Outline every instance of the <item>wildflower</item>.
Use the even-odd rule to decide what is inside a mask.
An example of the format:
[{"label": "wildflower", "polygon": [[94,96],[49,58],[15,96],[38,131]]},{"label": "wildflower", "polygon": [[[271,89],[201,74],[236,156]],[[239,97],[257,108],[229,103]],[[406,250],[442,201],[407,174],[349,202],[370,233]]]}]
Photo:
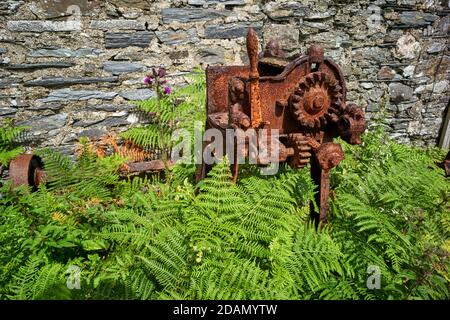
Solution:
[{"label": "wildflower", "polygon": [[151,75],[147,75],[144,79],[144,84],[149,85],[153,84],[152,83],[152,77]]},{"label": "wildflower", "polygon": [[164,89],[164,93],[168,95],[169,94],[171,93],[171,88],[168,86],[167,85]]},{"label": "wildflower", "polygon": [[158,71],[158,77],[161,78],[165,77],[166,75],[167,74],[165,69],[164,68],[160,68]]}]

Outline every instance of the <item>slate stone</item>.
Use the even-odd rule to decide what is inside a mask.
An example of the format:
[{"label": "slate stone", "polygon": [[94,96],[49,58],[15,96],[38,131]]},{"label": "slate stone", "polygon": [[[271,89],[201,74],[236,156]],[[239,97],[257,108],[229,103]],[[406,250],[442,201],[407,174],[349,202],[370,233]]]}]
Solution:
[{"label": "slate stone", "polygon": [[148,47],[151,41],[155,36],[154,32],[141,31],[132,33],[118,32],[107,32],[105,35],[105,46],[107,49],[116,48],[122,48],[131,46],[144,47],[142,48]]},{"label": "slate stone", "polygon": [[438,16],[430,13],[428,13],[417,11],[403,11],[400,15],[400,22],[404,25],[410,27],[421,27],[426,26],[432,24],[437,18],[438,20]]},{"label": "slate stone", "polygon": [[169,29],[164,31],[156,31],[156,34],[159,40],[164,43],[168,45],[180,44],[185,43],[193,43],[198,42],[198,38],[196,29],[194,28],[190,28],[192,29],[184,30],[173,30]]},{"label": "slate stone", "polygon": [[7,29],[14,32],[39,32],[39,33],[48,31],[51,32],[65,32],[76,31],[81,30],[81,22],[73,20],[69,21],[48,21],[26,20],[19,21],[7,21]]},{"label": "slate stone", "polygon": [[3,116],[15,114],[17,111],[17,109],[8,107],[0,107],[0,116]]},{"label": "slate stone", "polygon": [[113,19],[111,20],[95,20],[91,21],[90,26],[92,29],[109,30],[115,29],[124,30],[144,30],[146,29],[144,21],[131,20],[117,19]]},{"label": "slate stone", "polygon": [[99,56],[103,52],[99,49],[91,48],[82,48],[75,50],[70,49],[66,48],[44,48],[40,49],[34,50],[28,56],[35,57],[73,57],[77,58],[94,57]]},{"label": "slate stone", "polygon": [[2,0],[2,2],[0,2],[0,16],[3,15],[9,15],[13,14],[18,10],[20,6],[24,4],[26,2],[23,0]]},{"label": "slate stone", "polygon": [[45,104],[41,104],[28,108],[28,110],[33,110],[37,111],[44,110],[48,110],[57,111],[61,110],[64,106],[63,104],[57,103],[43,103]]},{"label": "slate stone", "polygon": [[408,121],[405,121],[404,119],[401,119],[397,120],[393,123],[392,124],[393,129],[398,131],[399,130],[406,130],[408,127]]},{"label": "slate stone", "polygon": [[369,103],[371,104],[368,104],[366,108],[366,112],[377,112],[379,109],[379,104],[373,103]]},{"label": "slate stone", "polygon": [[73,124],[74,127],[89,127],[98,123],[104,120],[102,119],[86,119],[88,120],[83,120],[77,121],[74,123]]},{"label": "slate stone", "polygon": [[224,49],[220,47],[215,47],[217,48],[205,48],[200,50],[197,55],[197,60],[200,62],[213,65],[216,64],[220,64],[224,62],[225,51]]},{"label": "slate stone", "polygon": [[216,25],[209,25],[205,27],[205,38],[212,39],[230,39],[234,38],[245,37],[248,31],[248,27],[251,25],[260,38],[262,35],[262,29],[263,25],[262,22],[239,22],[237,23],[226,24]]},{"label": "slate stone", "polygon": [[23,81],[21,80],[23,79],[12,77],[8,77],[0,79],[0,89],[9,88],[12,86],[16,86]]},{"label": "slate stone", "polygon": [[246,1],[244,0],[188,0],[188,4],[191,5],[198,6],[202,6],[212,4],[234,5],[245,5]]},{"label": "slate stone", "polygon": [[35,86],[50,87],[67,86],[79,84],[103,83],[108,82],[106,83],[118,82],[118,76],[113,76],[111,77],[76,77],[72,78],[70,77],[66,78],[62,77],[52,77],[46,78],[27,81],[23,84],[26,86]]},{"label": "slate stone", "polygon": [[189,57],[189,51],[187,50],[183,50],[181,51],[173,51],[169,53],[169,58],[172,60],[180,60]]},{"label": "slate stone", "polygon": [[434,53],[438,53],[444,50],[446,50],[445,49],[447,45],[445,43],[433,42],[430,47],[427,49],[427,53],[431,53],[430,54]]},{"label": "slate stone", "polygon": [[231,16],[232,12],[225,10],[204,9],[200,8],[166,8],[162,10],[162,17],[163,23],[168,24],[174,22],[182,22],[180,23],[203,21],[212,20],[220,17],[224,17]]},{"label": "slate stone", "polygon": [[109,72],[115,75],[136,72],[144,70],[144,66],[138,63],[124,62],[107,61],[103,63],[103,67],[106,72]]},{"label": "slate stone", "polygon": [[106,130],[102,130],[97,128],[91,128],[81,132],[78,136],[79,137],[87,137],[93,139],[98,139],[105,135],[107,132]]},{"label": "slate stone", "polygon": [[88,105],[86,108],[90,110],[97,111],[113,112],[122,111],[129,111],[135,108],[135,106],[133,105],[126,105],[122,104],[118,105],[110,104],[102,104],[100,105]]},{"label": "slate stone", "polygon": [[133,90],[121,92],[118,94],[122,97],[127,100],[138,101],[146,100],[154,96],[155,96],[155,92],[149,89],[136,89],[138,90]]},{"label": "slate stone", "polygon": [[413,89],[410,87],[401,83],[392,83],[389,85],[389,89],[390,99],[393,101],[397,103],[404,101],[411,101],[413,97]]},{"label": "slate stone", "polygon": [[312,10],[307,6],[295,1],[291,1],[282,3],[279,3],[275,1],[271,1],[263,7],[263,11],[273,20],[279,21],[286,20],[293,18],[299,18],[309,16]]},{"label": "slate stone", "polygon": [[38,100],[41,102],[47,102],[70,101],[79,101],[93,99],[111,100],[118,94],[115,92],[91,91],[92,90],[80,90],[62,89],[51,92],[47,98]]},{"label": "slate stone", "polygon": [[56,68],[66,68],[74,66],[76,64],[69,62],[61,62],[57,61],[55,62],[34,63],[24,64],[12,64],[5,67],[6,69],[13,70],[31,70],[35,69]]},{"label": "slate stone", "polygon": [[64,126],[68,117],[68,115],[64,113],[53,115],[36,118],[26,121],[18,123],[18,125],[23,125],[31,127],[31,131],[43,131],[47,132],[53,130],[58,129]]},{"label": "slate stone", "polygon": [[286,28],[286,24],[279,24],[271,23],[265,25],[263,31],[265,43],[271,40],[276,40],[279,42],[280,46],[283,50],[291,51],[299,48],[299,40],[300,32],[299,28]]},{"label": "slate stone", "polygon": [[94,126],[99,127],[107,127],[126,126],[130,124],[130,123],[127,119],[127,117],[109,117]]}]

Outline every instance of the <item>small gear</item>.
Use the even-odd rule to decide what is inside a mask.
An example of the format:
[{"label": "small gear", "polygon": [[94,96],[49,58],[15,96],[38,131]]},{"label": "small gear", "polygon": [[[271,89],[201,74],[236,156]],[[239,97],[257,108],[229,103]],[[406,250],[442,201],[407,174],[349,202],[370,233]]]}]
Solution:
[{"label": "small gear", "polygon": [[319,128],[325,126],[330,121],[338,121],[338,116],[341,112],[343,108],[343,99],[342,88],[336,80],[332,79],[322,72],[313,72],[304,77],[291,95],[290,100],[291,110],[293,117],[304,126],[311,128]]}]

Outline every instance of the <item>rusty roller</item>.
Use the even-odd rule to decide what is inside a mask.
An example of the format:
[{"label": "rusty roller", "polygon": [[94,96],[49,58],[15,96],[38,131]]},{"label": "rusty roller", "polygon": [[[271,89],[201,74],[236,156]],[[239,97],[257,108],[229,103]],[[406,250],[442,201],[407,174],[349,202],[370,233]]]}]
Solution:
[{"label": "rusty roller", "polygon": [[[20,186],[25,185],[35,188],[39,185],[47,182],[47,173],[43,168],[43,164],[39,156],[31,154],[21,154],[12,160],[9,165],[9,175],[11,182],[11,188],[14,189]],[[130,162],[123,165],[120,171],[121,177],[126,177],[132,175],[137,175],[143,173],[159,172],[164,170],[164,169],[173,167],[174,163],[171,161],[166,161],[165,163],[161,160],[151,160],[153,161],[137,162]]]},{"label": "rusty roller", "polygon": [[42,168],[42,163],[41,159],[37,156],[32,154],[22,154],[15,158],[10,162],[9,169],[9,173],[12,184],[11,187],[15,188],[22,185],[28,185],[34,188],[40,184],[45,182],[47,177],[46,173]]}]

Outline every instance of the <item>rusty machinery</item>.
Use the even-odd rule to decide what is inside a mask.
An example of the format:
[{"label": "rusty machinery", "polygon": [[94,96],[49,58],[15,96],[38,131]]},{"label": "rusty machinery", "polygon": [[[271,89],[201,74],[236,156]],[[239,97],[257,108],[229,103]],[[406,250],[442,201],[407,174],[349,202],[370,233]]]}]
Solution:
[{"label": "rusty machinery", "polygon": [[[9,165],[9,177],[11,181],[11,188],[13,189],[23,185],[27,185],[33,188],[35,188],[41,184],[46,183],[48,179],[47,172],[42,168],[44,167],[40,157],[32,154],[25,153],[18,156],[11,161]],[[150,161],[134,162],[129,162],[122,166],[120,170],[120,175],[122,178],[132,176],[143,174],[159,172],[171,167],[175,164],[171,161],[155,160]]]},{"label": "rusty machinery", "polygon": [[[344,159],[343,151],[340,145],[333,142],[333,138],[339,137],[351,144],[360,144],[360,135],[367,129],[363,110],[355,105],[346,102],[346,88],[344,76],[338,65],[329,58],[324,57],[324,48],[313,44],[308,50],[306,55],[286,56],[276,41],[268,42],[264,51],[258,55],[258,39],[253,29],[249,28],[247,35],[247,49],[250,65],[242,66],[209,66],[206,71],[207,91],[207,114],[206,129],[217,128],[225,135],[226,129],[235,129],[263,131],[269,136],[272,128],[279,131],[280,148],[278,158],[278,162],[288,162],[292,167],[301,168],[311,162],[311,176],[319,188],[315,201],[320,205],[320,212],[316,213],[312,209],[312,216],[317,223],[327,221],[328,201],[330,184],[329,171]],[[235,182],[238,174],[237,152],[249,155],[249,146],[235,146],[231,168]],[[202,162],[197,172],[197,180],[203,179],[212,166]],[[257,163],[266,164],[266,160],[258,158]],[[205,141],[204,150],[210,145],[211,141]]]},{"label": "rusty machinery", "polygon": [[[338,136],[350,144],[360,144],[360,136],[367,128],[362,108],[346,102],[346,88],[343,73],[336,63],[325,57],[323,48],[314,44],[309,48],[306,55],[286,56],[276,41],[269,41],[264,52],[258,54],[258,39],[253,29],[249,28],[247,36],[247,48],[250,65],[246,66],[209,66],[206,71],[207,87],[207,116],[206,129],[213,128],[219,129],[224,135],[225,140],[226,129],[238,129],[265,132],[270,135],[271,129],[278,129],[281,144],[277,162],[288,162],[292,167],[301,168],[310,163],[312,178],[320,188],[315,200],[320,205],[320,212],[316,213],[312,209],[312,216],[316,222],[326,222],[327,218],[329,189],[329,171],[345,158],[340,145],[331,141]],[[25,184],[36,186],[46,181],[46,175],[39,158],[30,154],[24,154],[13,160],[10,165],[10,173],[13,187]],[[160,160],[128,164],[128,172],[134,173],[163,170],[164,166]],[[202,163],[196,175],[197,180],[202,180],[212,166]],[[238,169],[237,160],[232,162],[233,181],[237,181]],[[237,147],[248,157],[249,146],[235,146],[236,150],[233,154],[237,157]],[[267,164],[267,159],[257,158],[258,164]],[[207,148],[210,142],[206,141],[203,148]]]}]

